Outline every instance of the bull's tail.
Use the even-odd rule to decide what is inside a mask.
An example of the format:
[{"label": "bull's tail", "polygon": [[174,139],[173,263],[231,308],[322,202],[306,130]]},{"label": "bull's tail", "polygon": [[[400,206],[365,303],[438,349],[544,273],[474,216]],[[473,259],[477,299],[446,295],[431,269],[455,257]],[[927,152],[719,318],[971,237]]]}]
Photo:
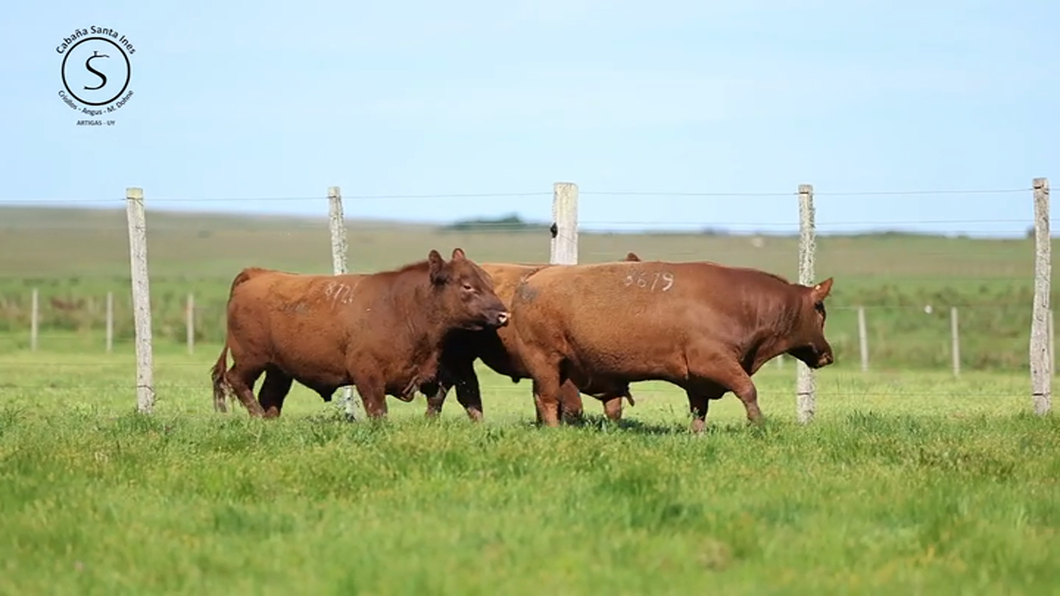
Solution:
[{"label": "bull's tail", "polygon": [[230,389],[225,378],[227,363],[228,346],[226,342],[222,348],[219,358],[211,369],[211,375],[213,387],[214,409],[219,412],[223,413],[227,412],[227,407],[226,400],[229,393]]},{"label": "bull's tail", "polygon": [[[211,376],[213,388],[214,409],[219,412],[227,412],[227,398],[232,391],[225,378],[229,348],[227,341],[227,328],[226,331],[226,339],[218,359],[211,369]],[[242,270],[236,275],[230,287],[228,302],[230,302],[237,286],[254,277],[259,273],[266,270],[262,268],[250,267]]]}]

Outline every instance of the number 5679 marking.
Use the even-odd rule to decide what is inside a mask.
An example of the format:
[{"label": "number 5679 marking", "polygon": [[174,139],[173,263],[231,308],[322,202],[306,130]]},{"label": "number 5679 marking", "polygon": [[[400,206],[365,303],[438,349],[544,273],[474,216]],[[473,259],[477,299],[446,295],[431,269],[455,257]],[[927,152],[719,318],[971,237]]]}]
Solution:
[{"label": "number 5679 marking", "polygon": [[674,275],[669,272],[656,272],[652,273],[642,273],[638,274],[632,273],[626,276],[623,281],[626,287],[630,287],[634,285],[639,288],[646,289],[649,291],[660,291],[665,292],[672,288],[675,280]]}]

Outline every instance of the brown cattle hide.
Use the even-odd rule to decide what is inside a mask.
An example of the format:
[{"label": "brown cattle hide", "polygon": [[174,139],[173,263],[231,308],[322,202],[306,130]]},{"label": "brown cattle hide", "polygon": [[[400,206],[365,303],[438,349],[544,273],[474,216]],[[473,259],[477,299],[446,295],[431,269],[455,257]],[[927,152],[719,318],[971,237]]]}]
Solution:
[{"label": "brown cattle hide", "polygon": [[791,283],[776,275],[752,269],[728,267],[711,262],[653,262],[593,264],[542,269],[519,284],[511,303],[514,336],[521,342],[520,353],[533,383],[541,420],[552,426],[558,422],[557,404],[560,385],[570,379],[578,386],[599,385],[610,387],[646,380],[662,380],[678,385],[686,391],[694,418],[692,428],[697,432],[703,429],[709,402],[731,391],[741,399],[752,422],[761,418],[755,385],[750,378],[765,362],[785,352],[817,369],[833,362],[832,350],[824,336],[825,310],[823,302],[832,288],[832,278],[811,287]]},{"label": "brown cattle hide", "polygon": [[[225,390],[234,392],[252,416],[278,417],[294,380],[310,388],[328,402],[338,386],[355,385],[370,418],[386,415],[386,394],[409,402],[418,385],[435,381],[443,339],[455,329],[478,330],[504,327],[508,318],[506,307],[496,295],[491,278],[457,247],[447,263],[435,249],[429,252],[428,259],[395,270],[371,274],[329,275],[304,275],[257,268],[243,269],[233,281],[228,302],[226,343],[212,371],[216,409],[224,412]],[[260,374],[266,374],[257,399],[251,391]],[[235,362],[225,373],[226,355],[230,350]]]},{"label": "brown cattle hide", "polygon": [[[474,360],[479,359],[492,370],[511,379],[514,384],[530,377],[520,355],[513,324],[500,329],[471,332],[459,330],[450,333],[446,340],[442,356],[438,383],[433,393],[428,393],[427,416],[432,417],[440,413],[449,388],[455,386],[458,400],[472,420],[481,420],[483,413],[479,383],[474,368]],[[580,391],[603,402],[605,416],[614,421],[621,419],[623,397],[627,398],[631,406],[635,404],[627,383],[616,386],[577,386],[571,381],[564,381],[559,394],[560,419],[579,420],[584,412]],[[482,263],[482,267],[492,278],[497,296],[506,304],[510,304],[518,285],[539,271],[558,265],[535,264]],[[640,262],[639,256],[628,251],[625,261]],[[425,392],[432,387],[424,387]]]}]

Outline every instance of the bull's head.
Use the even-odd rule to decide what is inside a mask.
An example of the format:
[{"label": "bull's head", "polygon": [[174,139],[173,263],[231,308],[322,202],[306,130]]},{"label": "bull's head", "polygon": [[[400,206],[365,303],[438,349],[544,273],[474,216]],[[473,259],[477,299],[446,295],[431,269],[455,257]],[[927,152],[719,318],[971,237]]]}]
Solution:
[{"label": "bull's head", "polygon": [[826,318],[824,300],[829,294],[833,284],[833,279],[829,278],[813,286],[798,286],[800,293],[800,302],[792,338],[794,347],[787,352],[813,369],[817,369],[833,363],[834,357],[831,346],[824,336],[824,329]]},{"label": "bull's head", "polygon": [[447,321],[455,327],[471,330],[478,330],[503,327],[508,323],[509,313],[506,307],[495,293],[492,278],[472,260],[467,258],[463,250],[457,247],[452,252],[451,260],[446,262],[437,250],[431,250],[428,256],[429,274],[436,305]]}]

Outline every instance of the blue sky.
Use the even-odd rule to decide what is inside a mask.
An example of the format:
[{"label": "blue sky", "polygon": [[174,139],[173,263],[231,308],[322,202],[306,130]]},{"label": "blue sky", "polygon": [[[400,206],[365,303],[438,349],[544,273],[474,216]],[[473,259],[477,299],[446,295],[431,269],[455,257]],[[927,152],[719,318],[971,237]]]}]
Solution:
[{"label": "blue sky", "polygon": [[[713,227],[783,231],[797,227],[797,184],[815,185],[819,232],[883,228],[1021,235],[1033,219],[1030,190],[1005,193],[864,196],[838,193],[873,191],[1028,189],[1035,176],[1060,178],[1060,4],[1048,2],[681,1],[507,0],[264,3],[238,2],[55,2],[10,4],[0,25],[3,172],[0,202],[72,200],[119,203],[127,186],[143,186],[150,208],[326,214],[324,196],[328,185],[342,186],[348,216],[436,221],[512,213],[547,221],[553,181],[574,181],[581,189],[580,219],[584,228]],[[54,48],[78,26],[114,27],[133,41],[131,100],[114,115],[115,127],[76,127],[76,115],[59,99],[61,57]],[[779,196],[600,195],[593,192],[684,193],[793,193]],[[532,196],[445,197],[441,195],[539,193]],[[356,195],[435,195],[400,198],[350,198]]]}]

